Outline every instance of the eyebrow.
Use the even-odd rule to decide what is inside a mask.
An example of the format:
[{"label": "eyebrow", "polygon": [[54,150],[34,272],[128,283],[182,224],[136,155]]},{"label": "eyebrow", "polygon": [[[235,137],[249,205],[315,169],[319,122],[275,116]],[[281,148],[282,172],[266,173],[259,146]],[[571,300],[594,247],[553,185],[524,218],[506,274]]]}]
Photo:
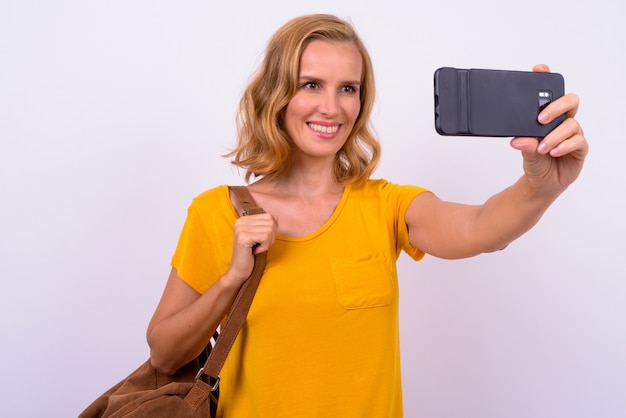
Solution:
[{"label": "eyebrow", "polygon": [[[305,80],[319,82],[323,82],[324,80],[318,77],[305,75],[300,75],[298,80]],[[347,81],[342,81],[341,84],[354,85],[355,85],[361,86],[361,81],[359,80],[345,80]]]}]

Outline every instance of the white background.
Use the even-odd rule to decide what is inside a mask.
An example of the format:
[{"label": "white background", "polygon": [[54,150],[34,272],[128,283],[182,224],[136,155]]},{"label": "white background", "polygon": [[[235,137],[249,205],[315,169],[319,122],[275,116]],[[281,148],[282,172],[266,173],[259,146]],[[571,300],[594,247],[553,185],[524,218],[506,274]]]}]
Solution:
[{"label": "white background", "polygon": [[626,417],[626,300],[624,170],[625,29],[619,0],[436,1],[426,2],[351,0],[301,3],[283,0],[237,2],[132,0],[88,1],[0,0],[0,259],[2,266],[0,305],[0,379],[4,381],[0,415],[10,417],[75,417],[86,405],[149,357],[144,333],[169,271],[169,262],[192,197],[215,185],[243,183],[242,176],[220,157],[234,142],[234,117],[239,95],[259,62],[267,39],[285,20],[308,12],[329,12],[353,20],[374,59],[379,96],[373,119],[385,152],[375,177],[428,187],[445,199],[477,204],[517,179],[521,172],[520,155],[509,147],[507,139],[440,138],[433,128],[432,72],[441,65],[525,70],[543,61],[565,76],[566,88],[582,97],[579,115],[592,149],[582,176],[553,206],[535,228],[504,251],[455,262],[427,258],[418,264],[400,258],[402,347],[406,417],[427,418]]}]

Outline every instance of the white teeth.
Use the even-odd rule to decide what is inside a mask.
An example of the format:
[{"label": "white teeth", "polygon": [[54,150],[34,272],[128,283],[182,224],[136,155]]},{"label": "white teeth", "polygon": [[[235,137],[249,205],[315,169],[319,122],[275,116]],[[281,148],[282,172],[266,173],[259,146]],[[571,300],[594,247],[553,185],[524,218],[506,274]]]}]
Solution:
[{"label": "white teeth", "polygon": [[337,133],[339,127],[338,125],[330,126],[324,126],[317,124],[312,123],[308,123],[308,126],[315,131],[318,132],[325,134]]}]

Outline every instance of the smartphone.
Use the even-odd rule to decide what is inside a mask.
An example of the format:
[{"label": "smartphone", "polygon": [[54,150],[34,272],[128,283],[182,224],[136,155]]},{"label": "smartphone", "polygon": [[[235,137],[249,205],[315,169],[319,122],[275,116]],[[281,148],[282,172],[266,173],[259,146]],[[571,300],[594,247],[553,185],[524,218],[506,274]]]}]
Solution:
[{"label": "smartphone", "polygon": [[545,126],[536,121],[541,110],[551,102],[564,95],[564,80],[562,75],[557,73],[546,73],[484,69],[461,69],[449,67],[441,67],[434,72],[435,128],[440,135],[455,136],[508,137],[520,136],[544,137],[564,120],[563,115]]}]

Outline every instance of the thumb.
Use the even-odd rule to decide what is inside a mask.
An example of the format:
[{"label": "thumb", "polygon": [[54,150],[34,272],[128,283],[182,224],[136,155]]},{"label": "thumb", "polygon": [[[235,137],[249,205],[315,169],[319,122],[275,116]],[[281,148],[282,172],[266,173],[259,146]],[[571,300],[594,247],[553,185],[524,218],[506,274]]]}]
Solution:
[{"label": "thumb", "polygon": [[526,152],[535,153],[537,150],[538,145],[540,140],[538,138],[530,137],[513,137],[510,142],[511,147],[517,150]]},{"label": "thumb", "polygon": [[261,243],[257,243],[252,249],[252,254],[256,255],[257,254],[264,252],[268,250],[268,247],[264,245]]}]

